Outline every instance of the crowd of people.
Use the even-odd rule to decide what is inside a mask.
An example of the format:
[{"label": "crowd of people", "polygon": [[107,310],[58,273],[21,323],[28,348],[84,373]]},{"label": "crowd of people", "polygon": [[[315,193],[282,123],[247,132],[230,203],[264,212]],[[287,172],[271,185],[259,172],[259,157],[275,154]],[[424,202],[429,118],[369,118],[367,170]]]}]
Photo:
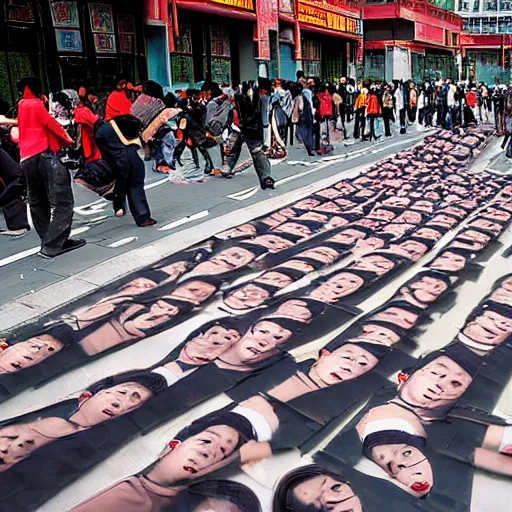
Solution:
[{"label": "crowd of people", "polygon": [[257,82],[246,82],[237,86],[206,81],[197,89],[187,89],[165,94],[161,85],[150,79],[136,88],[125,79],[119,79],[113,91],[103,99],[92,94],[85,85],[77,91],[65,90],[53,95],[53,101],[44,97],[40,80],[30,77],[19,81],[20,100],[17,120],[19,134],[17,151],[0,155],[8,164],[4,165],[6,186],[0,202],[9,227],[3,234],[19,236],[30,230],[22,198],[27,193],[34,226],[42,241],[41,255],[51,257],[81,247],[86,241],[69,239],[73,210],[73,197],[69,172],[63,164],[62,151],[78,148],[76,182],[112,201],[115,215],[124,216],[128,207],[137,225],[145,228],[155,224],[144,190],[145,166],[139,154],[143,148],[146,160],[153,160],[153,171],[172,176],[182,164],[185,151],[202,177],[219,174],[228,178],[250,166],[250,160],[240,161],[243,145],[247,146],[262,189],[274,189],[270,159],[284,159],[291,146],[300,144],[309,156],[323,156],[333,151],[336,143],[359,140],[364,142],[406,133],[411,126],[420,129],[438,127],[446,129],[483,123],[494,123],[497,134],[504,137],[502,146],[508,159],[512,157],[512,86],[498,85],[492,87],[468,81],[456,85],[450,78],[417,84],[413,81],[394,80],[390,83],[375,81],[358,81],[345,77],[326,83],[299,70],[295,82],[259,77]]}]

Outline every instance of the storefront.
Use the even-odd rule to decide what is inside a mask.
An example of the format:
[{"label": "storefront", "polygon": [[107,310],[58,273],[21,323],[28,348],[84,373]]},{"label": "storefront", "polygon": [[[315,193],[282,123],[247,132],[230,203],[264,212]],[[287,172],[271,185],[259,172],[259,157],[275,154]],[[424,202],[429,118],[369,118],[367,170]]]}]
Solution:
[{"label": "storefront", "polygon": [[[305,74],[319,77],[325,81],[332,81],[351,74],[356,65],[358,45],[362,44],[362,24],[358,16],[359,9],[353,4],[338,2],[331,0],[321,2],[317,0],[298,0],[297,5],[297,13],[296,17],[300,35],[300,61]],[[349,11],[353,16],[346,15]]]}]

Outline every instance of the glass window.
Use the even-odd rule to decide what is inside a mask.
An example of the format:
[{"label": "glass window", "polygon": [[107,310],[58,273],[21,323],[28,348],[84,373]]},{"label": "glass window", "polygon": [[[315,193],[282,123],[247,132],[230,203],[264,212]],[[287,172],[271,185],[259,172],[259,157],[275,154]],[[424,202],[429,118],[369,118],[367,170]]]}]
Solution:
[{"label": "glass window", "polygon": [[500,0],[500,12],[505,12],[512,11],[512,1],[510,0]]},{"label": "glass window", "polygon": [[464,31],[471,33],[476,34],[480,33],[480,18],[466,18],[464,21]]},{"label": "glass window", "polygon": [[498,10],[498,0],[484,0],[484,11],[489,12],[497,12]]},{"label": "glass window", "polygon": [[485,34],[496,33],[497,31],[497,20],[496,18],[486,17],[487,18],[482,18],[482,33]]},{"label": "glass window", "polygon": [[506,34],[512,33],[512,17],[510,16],[506,16],[498,19],[498,31],[501,33],[508,33]]},{"label": "glass window", "polygon": [[302,39],[302,56],[303,70],[306,76],[315,76],[322,77],[321,56],[321,42],[307,39]]},{"label": "glass window", "polygon": [[473,0],[472,5],[472,12],[479,12],[480,8],[480,0]]},{"label": "glass window", "polygon": [[470,0],[460,0],[459,3],[459,12],[466,13],[470,12]]}]

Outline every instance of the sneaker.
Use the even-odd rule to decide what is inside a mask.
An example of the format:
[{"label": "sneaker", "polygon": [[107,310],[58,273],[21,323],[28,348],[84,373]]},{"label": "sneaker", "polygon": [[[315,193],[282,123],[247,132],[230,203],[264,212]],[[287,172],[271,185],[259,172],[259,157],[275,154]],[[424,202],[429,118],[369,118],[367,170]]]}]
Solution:
[{"label": "sneaker", "polygon": [[72,251],[81,247],[85,246],[86,242],[84,239],[68,239],[60,250],[46,251],[43,248],[38,254],[46,259],[50,259],[55,257]]},{"label": "sneaker", "polygon": [[13,230],[6,230],[0,231],[0,235],[15,237],[18,237],[23,235],[27,233],[30,229],[31,228],[21,228],[23,229]]},{"label": "sneaker", "polygon": [[162,165],[157,167],[154,170],[154,172],[169,174],[171,172],[171,168],[169,166],[165,165]]},{"label": "sneaker", "polygon": [[154,225],[158,222],[157,221],[151,218],[148,219],[142,223],[141,224],[137,224],[139,228],[140,227],[149,227]]},{"label": "sneaker", "polygon": [[275,181],[274,179],[270,177],[267,177],[263,179],[261,187],[263,190],[268,189],[275,189]]}]

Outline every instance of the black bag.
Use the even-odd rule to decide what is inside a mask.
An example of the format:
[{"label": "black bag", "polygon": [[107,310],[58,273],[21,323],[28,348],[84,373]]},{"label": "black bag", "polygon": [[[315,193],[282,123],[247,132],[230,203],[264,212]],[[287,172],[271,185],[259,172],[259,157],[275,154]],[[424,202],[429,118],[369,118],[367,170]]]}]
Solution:
[{"label": "black bag", "polygon": [[86,164],[84,168],[77,171],[74,177],[75,182],[96,193],[103,197],[104,196],[113,190],[115,179],[115,174],[109,163],[105,160],[99,160]]}]

